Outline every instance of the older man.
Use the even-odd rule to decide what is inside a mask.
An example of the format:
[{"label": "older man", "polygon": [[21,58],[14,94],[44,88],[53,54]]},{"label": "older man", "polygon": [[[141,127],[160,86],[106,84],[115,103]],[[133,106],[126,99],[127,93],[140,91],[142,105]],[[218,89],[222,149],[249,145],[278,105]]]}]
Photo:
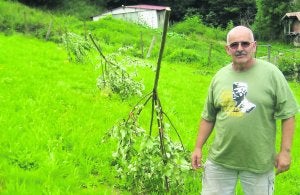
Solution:
[{"label": "older man", "polygon": [[[240,180],[243,190],[246,195],[266,195],[273,194],[275,173],[274,166],[277,168],[277,174],[288,170],[291,162],[291,148],[294,129],[294,116],[298,111],[298,106],[286,80],[283,75],[274,65],[264,61],[253,58],[256,48],[256,43],[252,31],[248,28],[244,26],[238,26],[230,30],[227,36],[227,43],[226,47],[227,54],[232,57],[232,63],[219,70],[212,80],[210,86],[203,112],[195,148],[192,157],[192,165],[194,169],[202,167],[202,148],[212,131],[215,130],[215,137],[210,149],[206,163],[205,162],[202,183],[202,195],[231,195],[235,194],[235,189],[238,179]],[[276,131],[276,121],[277,119],[282,121],[282,133],[281,148],[277,156],[275,151]],[[237,102],[241,95],[245,98],[247,93],[247,98],[243,105]]]}]

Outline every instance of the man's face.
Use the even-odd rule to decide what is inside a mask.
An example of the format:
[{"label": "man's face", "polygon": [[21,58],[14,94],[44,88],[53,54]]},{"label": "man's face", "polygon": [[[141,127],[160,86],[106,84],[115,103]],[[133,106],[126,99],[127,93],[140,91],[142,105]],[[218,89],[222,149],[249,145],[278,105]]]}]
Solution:
[{"label": "man's face", "polygon": [[244,83],[235,82],[234,84],[233,82],[233,100],[235,101],[239,101],[243,99],[244,99],[245,95],[246,97],[247,91],[247,85]]},{"label": "man's face", "polygon": [[226,48],[227,53],[232,57],[233,64],[241,66],[246,66],[251,63],[251,61],[256,50],[256,42],[252,40],[250,35],[248,31],[245,31],[242,29],[232,32],[229,37],[228,44]]},{"label": "man's face", "polygon": [[233,89],[233,100],[237,101],[241,99],[243,99],[243,98],[245,95],[245,91],[243,87],[237,87]]}]

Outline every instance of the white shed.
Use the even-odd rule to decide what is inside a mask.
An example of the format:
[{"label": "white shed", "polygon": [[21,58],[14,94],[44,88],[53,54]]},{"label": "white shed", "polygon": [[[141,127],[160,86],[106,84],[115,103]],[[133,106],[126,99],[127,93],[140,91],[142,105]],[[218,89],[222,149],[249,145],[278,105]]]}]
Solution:
[{"label": "white shed", "polygon": [[165,10],[170,8],[165,6],[147,5],[133,5],[131,6],[123,6],[106,12],[100,15],[94,16],[92,18],[93,21],[96,21],[100,19],[109,15],[110,15],[115,18],[118,18],[123,19],[127,21],[131,21],[137,23],[149,26],[151,28],[162,28],[164,22]]}]

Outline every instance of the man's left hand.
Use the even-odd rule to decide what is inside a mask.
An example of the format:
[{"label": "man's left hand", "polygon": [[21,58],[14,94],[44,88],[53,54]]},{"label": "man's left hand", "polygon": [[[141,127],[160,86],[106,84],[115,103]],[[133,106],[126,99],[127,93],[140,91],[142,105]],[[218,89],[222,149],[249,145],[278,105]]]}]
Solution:
[{"label": "man's left hand", "polygon": [[277,168],[276,172],[276,176],[277,175],[281,173],[289,170],[291,162],[291,156],[289,151],[281,151],[276,157],[275,164],[276,170]]}]

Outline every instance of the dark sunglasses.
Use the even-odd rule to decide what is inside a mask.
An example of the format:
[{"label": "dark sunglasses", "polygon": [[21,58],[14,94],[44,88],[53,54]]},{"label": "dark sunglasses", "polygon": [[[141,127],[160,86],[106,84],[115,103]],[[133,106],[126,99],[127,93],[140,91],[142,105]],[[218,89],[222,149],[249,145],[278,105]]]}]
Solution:
[{"label": "dark sunglasses", "polygon": [[242,48],[248,48],[252,42],[244,41],[240,41],[242,42],[234,42],[230,44],[229,45],[230,48],[233,49],[237,49],[239,46],[240,44]]}]

